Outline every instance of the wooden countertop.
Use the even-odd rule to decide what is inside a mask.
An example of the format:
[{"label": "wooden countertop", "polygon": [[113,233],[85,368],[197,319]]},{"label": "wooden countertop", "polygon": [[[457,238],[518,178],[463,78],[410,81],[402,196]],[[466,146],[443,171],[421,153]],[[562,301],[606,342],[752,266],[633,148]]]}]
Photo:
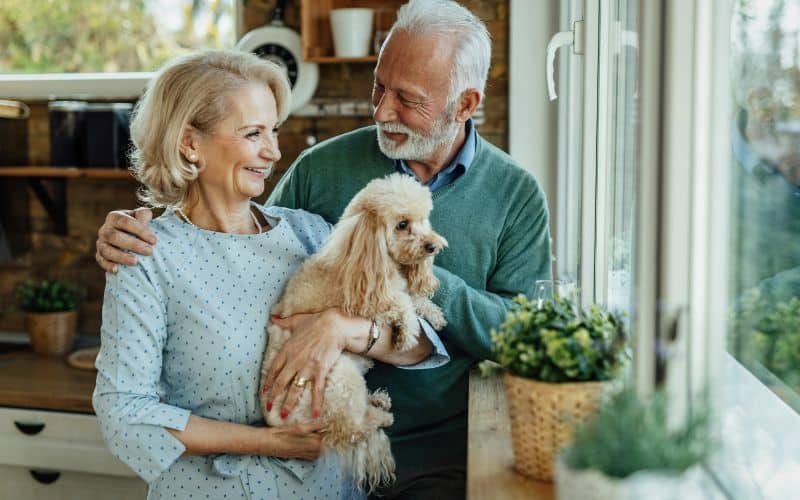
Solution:
[{"label": "wooden countertop", "polygon": [[467,500],[551,500],[555,498],[554,484],[535,481],[513,471],[513,453],[511,442],[505,392],[501,377],[482,378],[476,371],[469,375],[469,410],[467,485]]},{"label": "wooden countertop", "polygon": [[96,372],[69,367],[64,358],[49,358],[33,353],[28,347],[0,355],[0,406],[66,411],[93,414],[91,398],[95,386]]}]

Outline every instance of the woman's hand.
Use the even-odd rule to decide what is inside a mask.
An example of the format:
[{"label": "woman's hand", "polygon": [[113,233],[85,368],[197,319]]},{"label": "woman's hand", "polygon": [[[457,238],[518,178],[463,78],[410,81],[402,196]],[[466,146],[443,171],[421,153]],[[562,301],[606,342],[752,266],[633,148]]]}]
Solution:
[{"label": "woman's hand", "polygon": [[261,454],[283,458],[293,458],[309,460],[315,460],[325,451],[322,442],[322,434],[324,430],[324,423],[297,423],[279,427],[270,427],[265,429],[269,436],[269,447]]},{"label": "woman's hand", "polygon": [[[345,317],[336,309],[330,309],[321,313],[311,314],[298,314],[288,318],[272,318],[272,322],[293,333],[283,346],[273,362],[263,388],[267,389],[268,412],[273,404],[282,404],[281,416],[285,419],[295,406],[305,387],[292,383],[300,376],[312,385],[312,417],[317,418],[322,412],[325,385],[328,373],[348,344],[346,336],[351,329],[344,325],[349,318]],[[354,317],[351,321],[365,321]]]}]

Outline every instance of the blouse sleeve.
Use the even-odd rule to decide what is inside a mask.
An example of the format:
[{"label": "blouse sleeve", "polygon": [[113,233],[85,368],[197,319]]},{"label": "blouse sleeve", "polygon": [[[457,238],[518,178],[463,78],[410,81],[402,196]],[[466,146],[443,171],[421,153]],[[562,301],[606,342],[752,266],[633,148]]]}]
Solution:
[{"label": "blouse sleeve", "polygon": [[131,267],[121,265],[117,274],[107,274],[103,308],[101,334],[101,349],[96,362],[98,373],[93,399],[94,410],[99,419],[103,435],[112,453],[126,464],[147,482],[152,482],[184,453],[186,447],[164,428],[185,430],[191,411],[162,403],[160,384],[162,365],[162,353],[166,340],[166,301],[141,264]]}]

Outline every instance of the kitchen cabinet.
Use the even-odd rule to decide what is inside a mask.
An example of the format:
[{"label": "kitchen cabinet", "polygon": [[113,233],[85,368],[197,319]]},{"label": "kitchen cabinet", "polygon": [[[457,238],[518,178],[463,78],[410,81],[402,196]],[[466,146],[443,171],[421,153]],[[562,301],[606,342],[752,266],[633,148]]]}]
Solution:
[{"label": "kitchen cabinet", "polygon": [[406,0],[301,0],[301,33],[303,54],[304,60],[321,63],[358,62],[374,62],[378,59],[376,54],[358,58],[342,58],[334,56],[332,35],[330,24],[330,10],[338,8],[372,8],[375,12],[375,24],[373,34],[377,31],[388,32],[395,20],[396,13],[399,8]]},{"label": "kitchen cabinet", "polygon": [[114,499],[145,498],[147,489],[146,483],[140,479],[123,463],[111,455],[102,438],[97,418],[91,415],[52,411],[0,407],[0,498],[30,499],[71,498]]}]

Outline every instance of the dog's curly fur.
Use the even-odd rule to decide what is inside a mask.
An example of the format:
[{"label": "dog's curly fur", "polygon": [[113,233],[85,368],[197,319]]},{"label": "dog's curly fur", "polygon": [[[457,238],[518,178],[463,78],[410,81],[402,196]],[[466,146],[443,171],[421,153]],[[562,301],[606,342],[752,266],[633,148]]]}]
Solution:
[{"label": "dog's curly fur", "polygon": [[[308,259],[290,279],[282,297],[271,312],[286,317],[300,313],[320,312],[336,306],[348,315],[372,318],[381,326],[390,326],[394,348],[404,352],[416,345],[420,329],[417,314],[438,330],[447,324],[441,311],[430,299],[439,285],[433,273],[433,258],[448,242],[432,230],[428,218],[433,205],[429,191],[407,175],[393,174],[385,178],[373,180],[352,199],[321,251]],[[363,489],[370,491],[394,479],[394,462],[387,437],[382,429],[393,424],[390,398],[383,390],[369,393],[363,376],[372,366],[371,359],[344,353],[329,372],[325,389],[325,405],[321,417],[328,426],[323,438],[325,448],[339,454],[344,469]],[[286,420],[280,418],[280,405],[274,405],[272,411],[267,411],[263,397],[261,402],[267,423],[276,426],[306,420],[310,417],[311,391],[306,386],[296,408]],[[290,333],[272,324],[262,369],[262,385],[272,363]]]}]

